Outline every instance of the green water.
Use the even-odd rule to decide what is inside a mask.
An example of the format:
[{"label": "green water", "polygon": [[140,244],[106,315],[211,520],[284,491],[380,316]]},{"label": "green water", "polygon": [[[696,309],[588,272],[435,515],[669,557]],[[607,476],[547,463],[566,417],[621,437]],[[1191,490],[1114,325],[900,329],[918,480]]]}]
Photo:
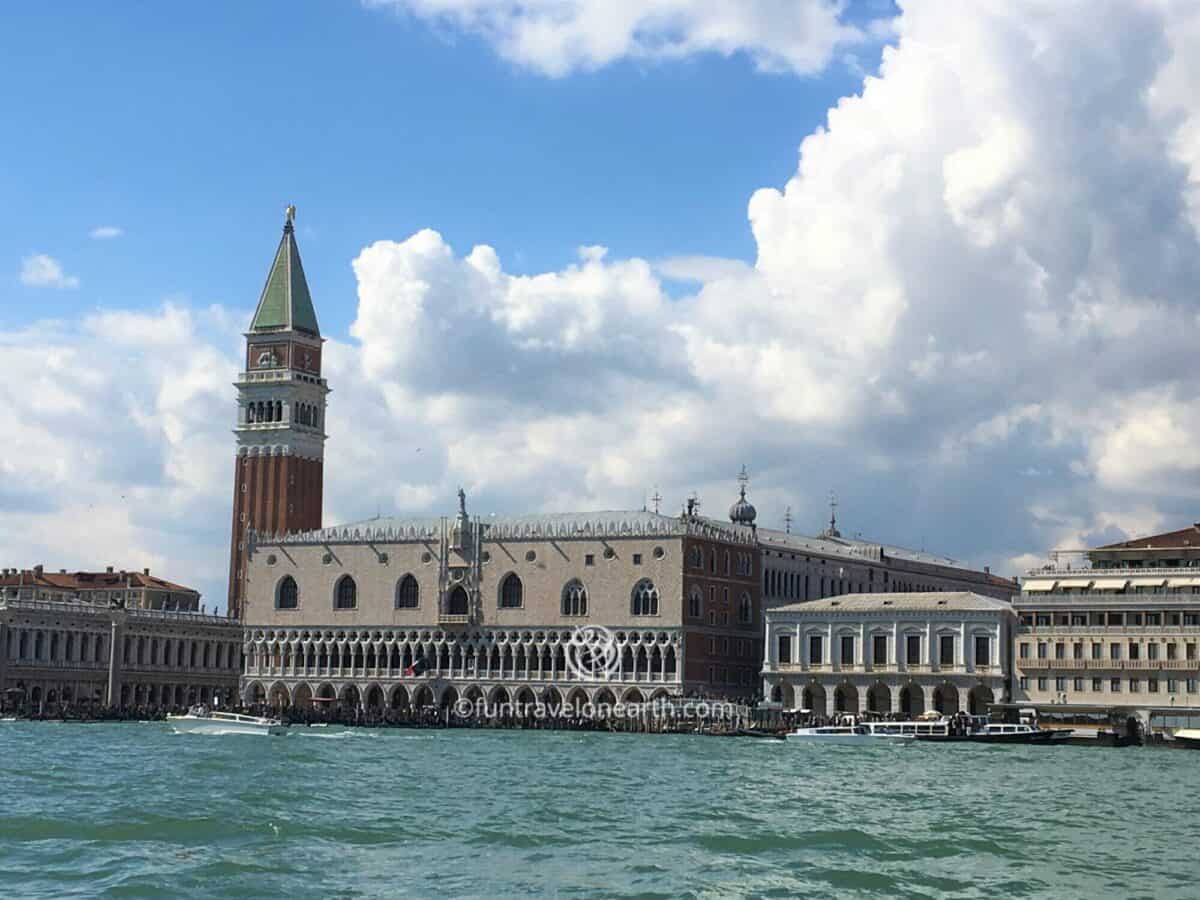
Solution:
[{"label": "green water", "polygon": [[897,745],[820,747],[743,739],[589,733],[359,730],[338,735],[300,733],[282,737],[174,735],[160,724],[0,723],[0,897],[234,897],[622,896],[627,897],[1200,897],[1200,752],[1128,749]]}]

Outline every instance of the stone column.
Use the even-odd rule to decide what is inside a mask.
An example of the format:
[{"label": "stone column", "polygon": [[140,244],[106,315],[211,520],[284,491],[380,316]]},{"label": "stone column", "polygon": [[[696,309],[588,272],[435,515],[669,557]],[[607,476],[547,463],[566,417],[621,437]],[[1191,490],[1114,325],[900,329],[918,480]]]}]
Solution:
[{"label": "stone column", "polygon": [[115,610],[110,613],[111,619],[107,690],[106,695],[106,706],[111,708],[120,704],[121,675],[120,655],[123,648],[123,635],[124,613]]}]

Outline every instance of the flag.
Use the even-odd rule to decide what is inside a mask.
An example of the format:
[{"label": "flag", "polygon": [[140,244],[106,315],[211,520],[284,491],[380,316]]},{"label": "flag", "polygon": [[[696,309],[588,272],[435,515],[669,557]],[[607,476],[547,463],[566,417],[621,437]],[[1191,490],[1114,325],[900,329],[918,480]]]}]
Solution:
[{"label": "flag", "polygon": [[428,667],[426,662],[423,656],[417,656],[414,660],[405,670],[405,675],[410,677],[423,674]]}]

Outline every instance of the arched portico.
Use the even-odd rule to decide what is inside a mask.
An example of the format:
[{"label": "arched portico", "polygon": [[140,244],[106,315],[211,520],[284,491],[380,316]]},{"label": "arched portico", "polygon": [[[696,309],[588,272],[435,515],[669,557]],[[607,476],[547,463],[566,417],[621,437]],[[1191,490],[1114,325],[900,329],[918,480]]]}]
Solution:
[{"label": "arched portico", "polygon": [[892,697],[890,688],[881,682],[877,682],[870,687],[867,694],[867,708],[869,712],[880,714],[886,714],[891,712],[891,701]]},{"label": "arched portico", "polygon": [[991,704],[995,702],[993,690],[986,685],[978,684],[971,689],[968,695],[968,710],[971,715],[984,715],[988,713]]},{"label": "arched portico", "polygon": [[910,682],[903,686],[900,692],[900,711],[909,718],[914,718],[924,713],[924,693],[921,687]]},{"label": "arched portico", "polygon": [[294,688],[292,701],[294,706],[300,709],[310,709],[314,706],[312,698],[313,696],[311,686],[306,683],[301,683]]},{"label": "arched portico", "polygon": [[948,716],[956,714],[959,710],[959,696],[957,688],[949,683],[944,683],[937,686],[934,692],[934,709],[941,714]]},{"label": "arched portico", "polygon": [[802,693],[801,707],[816,715],[825,715],[827,711],[827,693],[824,687],[816,682],[805,686]]},{"label": "arched portico", "polygon": [[268,693],[268,705],[276,709],[285,709],[291,705],[291,695],[289,690],[285,684],[281,681],[273,684]]},{"label": "arched portico", "polygon": [[389,705],[392,710],[397,710],[408,709],[410,704],[409,694],[406,688],[402,685],[395,685],[390,692]]},{"label": "arched portico", "polygon": [[859,709],[859,696],[857,688],[851,684],[845,682],[837,686],[834,693],[834,707],[837,712],[857,713]]}]

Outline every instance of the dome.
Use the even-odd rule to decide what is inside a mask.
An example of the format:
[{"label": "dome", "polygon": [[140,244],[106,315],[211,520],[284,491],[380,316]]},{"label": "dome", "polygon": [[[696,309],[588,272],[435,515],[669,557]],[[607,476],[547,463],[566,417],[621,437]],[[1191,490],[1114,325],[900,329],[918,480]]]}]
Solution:
[{"label": "dome", "polygon": [[731,521],[736,524],[753,525],[756,518],[756,509],[746,498],[745,486],[743,485],[740,490],[740,494],[739,498],[731,507],[729,511],[729,517]]}]

